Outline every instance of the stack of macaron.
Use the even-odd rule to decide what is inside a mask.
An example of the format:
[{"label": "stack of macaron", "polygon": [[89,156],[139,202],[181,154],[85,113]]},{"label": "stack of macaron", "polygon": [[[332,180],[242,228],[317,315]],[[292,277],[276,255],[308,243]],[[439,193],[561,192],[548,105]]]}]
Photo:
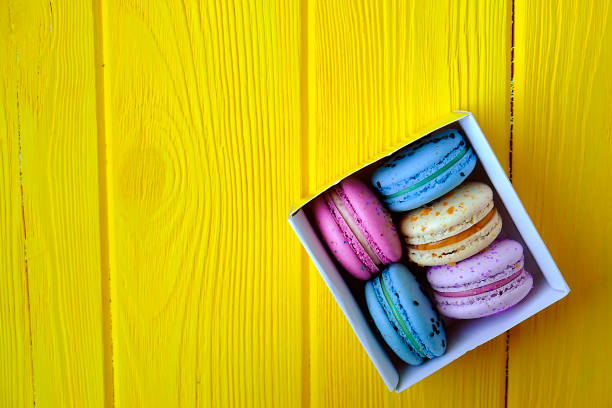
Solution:
[{"label": "stack of macaron", "polygon": [[391,216],[372,191],[361,181],[354,177],[349,177],[316,198],[312,204],[312,211],[317,228],[330,251],[341,266],[355,278],[368,281],[365,286],[365,295],[367,304],[374,322],[385,341],[398,357],[409,364],[416,365],[421,364],[425,358],[431,358],[442,355],[446,348],[446,339],[443,324],[437,312],[406,265],[397,262],[402,258],[402,246]]},{"label": "stack of macaron", "polygon": [[[479,318],[501,312],[520,302],[533,287],[533,278],[524,268],[524,256],[521,244],[511,239],[497,239],[502,231],[502,219],[495,206],[492,188],[482,182],[466,180],[478,164],[475,153],[458,129],[445,129],[423,138],[392,155],[377,168],[370,179],[377,194],[355,175],[345,179],[315,199],[312,204],[312,215],[323,240],[339,264],[356,279],[365,280],[365,299],[374,323],[384,340],[399,358],[409,364],[416,365],[443,354],[447,344],[444,327],[438,312],[448,318],[463,319]],[[405,264],[398,263],[402,258],[421,267],[428,267],[424,276],[431,286],[430,290],[424,291],[414,275]],[[424,292],[431,292],[434,302],[429,300]]]}]

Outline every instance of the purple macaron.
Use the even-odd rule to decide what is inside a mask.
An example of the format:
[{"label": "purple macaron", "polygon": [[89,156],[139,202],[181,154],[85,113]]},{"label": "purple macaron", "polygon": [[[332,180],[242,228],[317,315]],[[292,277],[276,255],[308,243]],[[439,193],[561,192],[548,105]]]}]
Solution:
[{"label": "purple macaron", "polygon": [[434,296],[439,312],[448,317],[459,319],[469,319],[483,317],[501,312],[513,306],[522,300],[529,292],[533,286],[532,276],[524,268],[524,261],[523,248],[520,243],[510,239],[503,239],[495,242],[482,252],[453,265],[434,266],[428,269],[426,277],[434,290]]}]

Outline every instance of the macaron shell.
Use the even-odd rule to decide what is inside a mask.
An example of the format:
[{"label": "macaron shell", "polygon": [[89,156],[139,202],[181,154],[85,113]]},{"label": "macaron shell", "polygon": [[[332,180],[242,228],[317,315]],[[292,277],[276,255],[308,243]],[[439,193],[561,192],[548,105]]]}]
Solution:
[{"label": "macaron shell", "polygon": [[376,170],[372,177],[372,183],[382,195],[387,196],[398,192],[417,183],[430,176],[459,154],[467,145],[463,137],[456,129],[447,129],[424,137],[392,155]]},{"label": "macaron shell", "polygon": [[405,265],[397,263],[389,266],[383,273],[383,277],[387,283],[388,289],[394,293],[394,298],[399,309],[403,313],[418,337],[419,341],[423,342],[426,347],[433,355],[433,357],[442,355],[446,349],[446,337],[444,328],[439,316],[433,307],[431,302],[423,292],[415,278]]},{"label": "macaron shell", "polygon": [[488,284],[508,277],[524,266],[524,256],[522,244],[510,239],[502,239],[493,243],[482,252],[454,265],[433,266],[428,269],[427,278],[433,289],[440,292],[446,292],[463,291]]},{"label": "macaron shell", "polygon": [[387,264],[398,261],[402,255],[402,247],[400,239],[394,224],[389,214],[372,191],[365,184],[355,177],[351,177],[342,181],[336,191],[346,202],[347,206],[353,211],[354,216],[354,220],[362,230],[370,246],[383,263]]},{"label": "macaron shell", "polygon": [[527,271],[523,271],[520,276],[507,284],[496,290],[478,295],[458,298],[456,297],[447,297],[436,294],[434,294],[438,309],[445,316],[457,319],[469,319],[483,317],[502,312],[515,305],[525,298],[533,286],[533,278]]},{"label": "macaron shell", "polygon": [[407,243],[415,245],[440,241],[468,229],[486,216],[494,206],[492,189],[488,185],[478,182],[467,182],[427,206],[411,211],[402,217],[400,224],[400,230]]},{"label": "macaron shell", "polygon": [[371,260],[377,266],[382,265],[382,263],[372,248],[371,241],[367,239],[362,226],[357,224],[357,218],[352,210],[344,199],[340,198],[334,189],[332,189],[325,194],[325,198],[328,205],[338,224],[341,228],[348,227],[352,232],[369,256],[367,259],[361,259],[364,264],[369,265]]},{"label": "macaron shell", "polygon": [[[474,169],[477,162],[476,156],[470,148],[463,158],[462,158],[450,168],[440,175],[422,186],[416,189],[396,197],[384,197],[383,200],[385,204],[391,211],[398,212],[408,211],[419,207],[447,193],[461,184]],[[439,169],[433,169],[434,172]]]},{"label": "macaron shell", "polygon": [[366,252],[348,227],[341,229],[336,220],[330,212],[326,202],[324,198],[320,196],[313,201],[312,206],[316,225],[321,234],[323,239],[333,255],[344,268],[351,274],[359,279],[365,280],[370,278],[372,274],[376,273],[378,269],[373,269],[364,264],[360,259],[364,259],[368,256]]},{"label": "macaron shell", "polygon": [[449,263],[458,262],[476,254],[486,248],[497,238],[501,231],[502,227],[502,219],[496,211],[493,217],[482,229],[458,242],[450,244],[440,248],[423,250],[408,246],[408,256],[411,261],[423,266],[444,265]]},{"label": "macaron shell", "polygon": [[405,362],[411,365],[419,365],[423,362],[423,358],[413,352],[406,342],[398,333],[397,328],[393,327],[374,290],[372,281],[368,281],[365,288],[366,301],[370,314],[375,324],[384,340],[398,357]]}]

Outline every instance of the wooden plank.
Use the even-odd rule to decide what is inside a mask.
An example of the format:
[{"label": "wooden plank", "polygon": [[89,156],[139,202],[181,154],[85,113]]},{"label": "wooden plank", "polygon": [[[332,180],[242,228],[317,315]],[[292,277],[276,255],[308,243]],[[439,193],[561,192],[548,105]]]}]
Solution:
[{"label": "wooden plank", "polygon": [[[11,163],[19,158],[22,172],[23,218],[25,225],[25,248],[12,255],[12,274],[24,274],[22,259],[14,260],[27,252],[27,275],[29,283],[29,303],[31,315],[31,350],[18,349],[18,358],[27,357],[21,364],[33,365],[17,374],[23,383],[21,392],[32,406],[30,383],[33,375],[35,403],[40,406],[102,406],[104,402],[102,318],[98,196],[98,177],[93,15],[90,2],[67,5],[38,1],[6,3],[1,13],[9,13],[11,43],[7,62],[14,72],[3,80],[11,116],[7,118]],[[16,309],[14,319],[21,319],[26,314]],[[24,283],[16,279],[14,288],[23,287]],[[15,198],[14,185],[9,191],[9,197]],[[24,302],[15,297],[15,307]],[[27,330],[19,336],[27,339]]]},{"label": "wooden plank", "polygon": [[[448,5],[435,2],[385,2],[381,5],[347,1],[340,4],[314,0],[309,7],[309,93],[315,99],[310,101],[309,163],[311,192],[315,192],[366,162],[379,156],[423,126],[454,109],[462,109],[474,112],[503,166],[508,169],[509,143],[509,104],[511,24],[509,2],[491,4],[487,2]],[[318,274],[311,268],[310,296],[311,398],[313,406],[423,406],[446,406],[451,395],[456,406],[503,406],[505,394],[505,336],[501,336],[474,351],[400,395],[389,393]]]},{"label": "wooden plank", "polygon": [[104,10],[104,47],[109,209],[109,227],[116,406],[120,407],[153,406],[297,406],[303,398],[302,373],[307,366],[302,360],[302,270],[304,261],[300,245],[286,221],[290,205],[301,197],[301,144],[299,55],[300,27],[298,2],[221,2],[130,2],[111,0]]},{"label": "wooden plank", "polygon": [[22,210],[20,171],[19,112],[17,101],[18,87],[16,64],[17,55],[16,38],[13,25],[13,17],[9,7],[0,7],[0,323],[0,400],[6,404],[15,407],[27,407],[33,405],[34,397],[32,381],[32,362],[31,358],[27,274],[25,259],[25,234]]},{"label": "wooden plank", "polygon": [[605,256],[612,229],[612,221],[608,216],[612,194],[610,189],[612,145],[612,117],[610,109],[612,54],[612,6],[609,1],[560,1],[553,4],[516,2],[515,34],[516,44],[513,155],[514,184],[523,202],[572,290],[567,298],[512,331],[511,339],[508,407],[538,406],[611,406],[612,400],[608,371],[612,358],[605,350],[609,347],[606,326],[612,323],[612,311],[608,302],[612,287],[609,263]]}]

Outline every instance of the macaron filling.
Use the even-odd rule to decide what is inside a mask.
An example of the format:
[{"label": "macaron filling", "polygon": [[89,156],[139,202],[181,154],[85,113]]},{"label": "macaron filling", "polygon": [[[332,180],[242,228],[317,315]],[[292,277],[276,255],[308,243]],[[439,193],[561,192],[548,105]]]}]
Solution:
[{"label": "macaron filling", "polygon": [[419,250],[428,250],[441,248],[449,245],[457,243],[471,236],[477,234],[481,230],[492,220],[495,215],[496,211],[494,206],[485,217],[481,220],[469,228],[455,235],[445,239],[431,243],[414,245],[410,245],[411,248]]},{"label": "macaron filling", "polygon": [[377,297],[382,307],[389,314],[390,321],[395,321],[401,330],[402,333],[398,333],[402,339],[407,340],[414,352],[421,357],[433,357],[433,355],[418,338],[414,333],[414,331],[407,320],[403,318],[402,312],[398,308],[393,301],[384,281],[384,273],[379,276],[378,281],[382,293],[384,298],[384,302],[377,292]]},{"label": "macaron filling", "polygon": [[360,231],[365,244],[364,247],[369,247],[372,253],[374,262],[379,261],[379,264],[391,264],[393,261],[387,257],[376,243],[376,241],[364,227],[363,228],[364,223],[354,208],[343,189],[341,184],[335,187],[335,192],[342,201],[347,212],[347,216],[351,219]]},{"label": "macaron filling", "polygon": [[387,199],[394,198],[401,196],[419,188],[420,187],[430,182],[444,173],[463,158],[469,149],[467,147],[463,147],[457,155],[447,163],[435,172],[416,183],[409,186],[397,192],[385,196]]},{"label": "macaron filling", "polygon": [[350,229],[373,262],[378,266],[382,265],[382,262],[374,252],[367,240],[362,229],[356,224],[345,204],[345,202],[334,190],[330,190],[329,195],[338,211],[343,218]]},{"label": "macaron filling", "polygon": [[[481,294],[469,296],[457,297],[448,297],[434,292],[438,307],[453,306],[472,305],[486,301],[490,301],[494,299],[498,299],[511,294],[523,285],[526,280],[532,281],[532,277],[526,270],[522,269],[520,274],[515,278],[509,282],[493,291],[489,291]],[[521,296],[520,299],[514,301],[507,306],[511,306],[519,302],[524,296]],[[440,309],[443,312],[448,312],[448,310]],[[450,317],[454,317],[445,313],[444,314]],[[490,313],[479,315],[482,316],[490,314]]]},{"label": "macaron filling", "polygon": [[352,231],[328,194],[324,194],[324,200],[332,216],[345,237],[345,239],[357,257],[363,264],[362,269],[367,268],[369,273],[374,273],[379,270],[359,241]]},{"label": "macaron filling", "polygon": [[518,271],[507,277],[495,282],[479,287],[463,291],[457,292],[442,292],[435,290],[436,294],[446,297],[462,297],[478,295],[484,293],[496,290],[506,285],[511,282],[517,278],[523,273],[524,269],[520,268]]}]

